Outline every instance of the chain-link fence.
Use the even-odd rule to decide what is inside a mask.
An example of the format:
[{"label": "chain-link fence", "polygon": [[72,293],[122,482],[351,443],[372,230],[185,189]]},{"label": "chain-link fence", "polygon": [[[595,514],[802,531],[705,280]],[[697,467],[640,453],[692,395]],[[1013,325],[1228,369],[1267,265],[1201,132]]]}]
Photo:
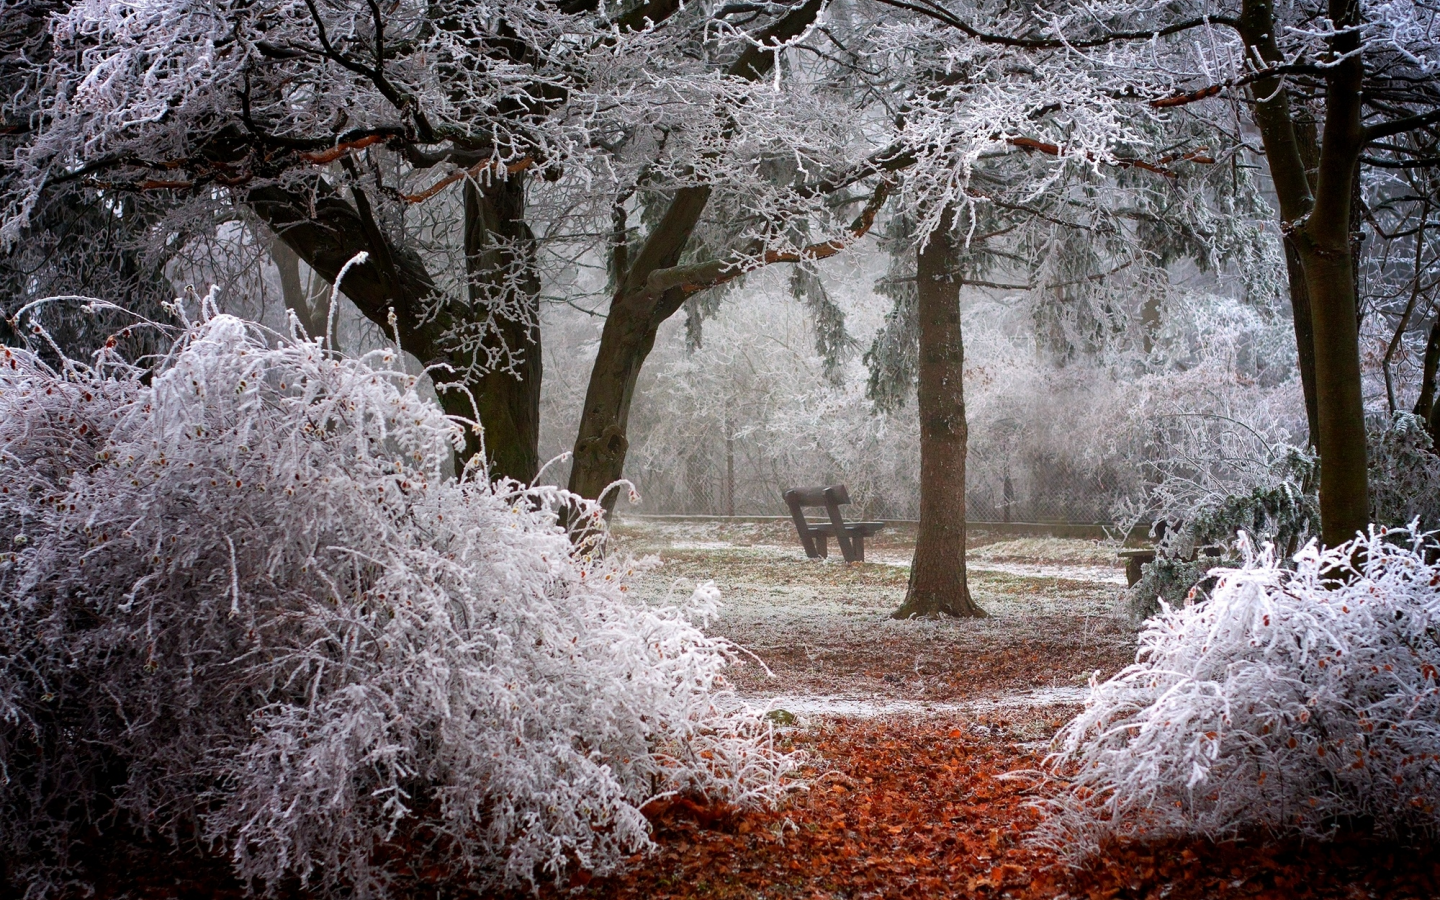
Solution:
[{"label": "chain-link fence", "polygon": [[[782,515],[787,512],[781,495],[788,488],[846,483],[857,515],[885,519],[917,519],[919,507],[918,463],[911,477],[878,478],[871,472],[847,472],[822,457],[810,461],[782,460],[740,437],[697,445],[687,456],[661,464],[640,460],[627,475],[638,486],[643,502],[633,511],[646,514],[708,515]],[[1110,522],[1124,479],[1105,473],[1082,471],[1060,459],[1037,457],[991,461],[971,455],[967,471],[967,518],[972,521],[1089,524]]]}]

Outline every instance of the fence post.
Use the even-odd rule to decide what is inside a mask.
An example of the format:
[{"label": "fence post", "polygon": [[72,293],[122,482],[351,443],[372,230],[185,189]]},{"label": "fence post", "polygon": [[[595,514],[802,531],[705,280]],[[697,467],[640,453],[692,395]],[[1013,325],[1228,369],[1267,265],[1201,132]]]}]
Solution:
[{"label": "fence post", "polygon": [[733,432],[731,422],[727,413],[725,424],[726,470],[726,489],[727,493],[726,514],[733,517],[735,513],[735,484],[734,461]]},{"label": "fence post", "polygon": [[1011,522],[1011,508],[1015,499],[1013,485],[1008,467],[1007,467],[1003,479],[1003,494],[1002,511],[1003,522],[1007,524]]}]

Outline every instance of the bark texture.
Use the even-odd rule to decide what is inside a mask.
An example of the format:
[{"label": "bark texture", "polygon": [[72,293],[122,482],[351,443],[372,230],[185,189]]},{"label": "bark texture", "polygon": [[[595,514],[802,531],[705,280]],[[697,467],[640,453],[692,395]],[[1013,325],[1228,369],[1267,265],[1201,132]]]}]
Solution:
[{"label": "bark texture", "polygon": [[949,214],[917,255],[917,315],[919,330],[918,403],[919,408],[921,460],[919,530],[906,598],[892,616],[898,619],[926,616],[982,617],[986,615],[969,593],[965,559],[966,523],[966,461],[968,433],[963,394],[963,342],[959,297],[961,284],[958,249],[950,229]]},{"label": "bark texture", "polygon": [[[1350,234],[1354,182],[1365,137],[1361,122],[1361,89],[1363,73],[1358,30],[1360,14],[1357,0],[1331,0],[1329,12],[1338,32],[1330,44],[1340,60],[1326,72],[1325,119],[1313,190],[1296,130],[1288,93],[1276,77],[1258,79],[1253,86],[1254,110],[1280,206],[1282,228],[1301,265],[1311,312],[1318,435],[1311,434],[1320,455],[1320,506],[1323,542],[1330,547],[1346,541],[1367,527],[1369,516],[1367,457],[1361,388],[1353,241]],[[1243,0],[1240,29],[1261,67],[1277,66],[1282,59],[1274,38],[1276,23],[1271,0]],[[1303,337],[1297,333],[1297,347],[1303,360],[1305,350]]]}]

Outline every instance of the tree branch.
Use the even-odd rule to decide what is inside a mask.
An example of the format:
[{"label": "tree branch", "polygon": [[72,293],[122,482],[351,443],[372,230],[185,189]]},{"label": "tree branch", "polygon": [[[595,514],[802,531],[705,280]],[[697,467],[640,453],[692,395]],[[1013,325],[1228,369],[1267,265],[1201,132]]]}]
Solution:
[{"label": "tree branch", "polygon": [[[1130,158],[1116,158],[1112,164],[1124,168],[1136,168],[1155,173],[1170,178],[1179,178],[1178,173],[1164,167],[1178,160],[1200,164],[1213,164],[1215,159],[1207,154],[1208,148],[1199,148],[1182,154],[1161,157],[1156,163]],[[1007,143],[1027,151],[1039,152],[1061,158],[1067,154],[1062,147],[1030,138],[1007,138]],[[1086,153],[1085,158],[1092,161],[1096,159],[1092,153]]]},{"label": "tree branch", "polygon": [[534,158],[527,156],[508,165],[494,160],[485,160],[470,168],[454,171],[429,187],[415,194],[401,194],[402,199],[409,203],[419,203],[429,199],[442,191],[448,186],[466,178],[475,178],[487,170],[508,175],[513,175],[525,170],[534,164]]},{"label": "tree branch", "polygon": [[1392,121],[1366,127],[1362,132],[1362,141],[1367,143],[1427,126],[1436,123],[1440,123],[1440,109],[1434,109],[1427,113],[1419,114]]},{"label": "tree branch", "polygon": [[766,251],[758,255],[726,260],[712,260],[701,263],[656,270],[647,278],[647,288],[652,295],[659,296],[675,288],[688,295],[722,284],[742,275],[771,264],[816,261],[834,256],[869,232],[889,193],[890,185],[889,181],[881,181],[860,214],[849,227],[847,236],[811,244],[797,251]]},{"label": "tree branch", "polygon": [[1076,41],[1041,38],[1018,38],[1005,35],[983,32],[936,4],[922,0],[878,0],[884,5],[907,10],[954,28],[974,40],[987,44],[1024,49],[1091,49],[1121,42],[1156,39],[1200,27],[1216,24],[1238,29],[1238,21],[1230,17],[1210,16],[1178,22],[1160,29],[1113,32],[1091,39]]}]

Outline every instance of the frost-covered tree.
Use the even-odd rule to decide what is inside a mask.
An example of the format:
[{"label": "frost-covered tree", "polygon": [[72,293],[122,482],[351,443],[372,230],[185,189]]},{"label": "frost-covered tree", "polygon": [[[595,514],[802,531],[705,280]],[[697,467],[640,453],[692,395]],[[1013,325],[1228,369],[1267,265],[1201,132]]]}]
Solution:
[{"label": "frost-covered tree", "polygon": [[[1240,149],[1233,140],[1220,144],[1211,131],[1155,114],[1132,115],[1123,99],[1134,71],[1116,72],[1053,42],[991,42],[961,33],[934,8],[922,5],[879,18],[868,31],[865,49],[873,63],[874,85],[898,124],[878,165],[898,172],[901,213],[912,221],[910,242],[924,253],[932,240],[953,246],[951,263],[903,270],[888,288],[900,300],[872,349],[872,396],[885,405],[917,382],[921,393],[922,467],[930,434],[931,459],[954,459],[922,483],[922,521],[910,596],[900,615],[967,608],[963,578],[955,584],[955,565],[963,566],[963,525],[959,520],[927,529],[924,492],[935,491],[932,514],[964,508],[964,414],[958,298],[963,285],[1003,294],[1030,310],[1040,338],[1061,362],[1098,357],[1126,360],[1142,372],[1164,326],[1159,316],[1178,291],[1169,270],[1184,263],[1230,281],[1260,307],[1268,305],[1274,280],[1263,271],[1277,260],[1259,225],[1262,211],[1257,184],[1228,167]],[[979,3],[964,8],[968,17],[1007,19],[1009,7]],[[950,295],[940,306],[925,304],[927,287],[939,285]],[[924,578],[921,556],[953,560]],[[900,280],[918,277],[912,290],[898,290]]]},{"label": "frost-covered tree", "polygon": [[[15,316],[36,300],[57,296],[106,297],[146,319],[165,318],[162,304],[173,297],[164,269],[174,250],[152,241],[152,230],[163,212],[145,198],[111,192],[88,191],[64,184],[52,192],[49,202],[31,218],[19,239],[0,249],[0,343],[20,344],[17,331],[40,323],[67,354],[85,358],[113,335],[133,358],[155,348],[151,330],[122,331],[137,321],[133,316],[107,309],[85,310],[84,300],[30,306],[22,321]],[[0,158],[11,159],[24,147],[22,124],[40,112],[29,90],[34,75],[29,63],[49,58],[46,16],[54,6],[38,0],[0,6],[0,92],[9,102],[0,112],[5,124],[0,129]],[[13,167],[0,167],[0,196],[17,187],[18,174]]]},{"label": "frost-covered tree", "polygon": [[[1366,3],[1355,0],[1275,5],[1265,0],[1244,0],[1233,5],[1185,2],[1150,4],[1064,1],[978,12],[931,2],[894,4],[928,19],[955,39],[955,62],[1044,54],[1051,64],[1032,68],[1034,82],[1052,87],[1056,94],[1014,98],[988,109],[990,120],[975,123],[979,141],[944,141],[941,121],[910,115],[905,124],[930,137],[930,156],[949,155],[964,171],[988,147],[1003,141],[1049,153],[1079,156],[1101,164],[1159,167],[1203,151],[1194,141],[1168,147],[1144,140],[1145,123],[1169,120],[1190,121],[1213,134],[1229,133],[1233,141],[1251,124],[1259,130],[1278,203],[1281,226],[1294,254],[1292,275],[1303,275],[1305,292],[1293,292],[1301,375],[1313,383],[1322,471],[1322,515],[1326,542],[1340,544],[1364,528],[1368,508],[1351,210],[1357,167],[1368,148],[1396,153],[1390,164],[1405,168],[1428,165],[1423,154],[1388,139],[1440,124],[1433,74],[1438,63],[1434,7],[1427,3]],[[963,201],[963,178],[951,185],[932,179],[930,194]],[[1056,113],[1067,126],[1049,142],[1031,132]],[[1055,95],[1066,91],[1112,101],[1085,106]],[[1306,120],[1320,125],[1310,157]],[[1127,143],[1143,152],[1127,155],[1122,149]],[[1307,115],[1296,115],[1296,105],[1309,106]]]},{"label": "frost-covered tree", "polygon": [[[1436,374],[1440,367],[1440,318],[1437,302],[1440,298],[1440,189],[1440,165],[1412,164],[1414,157],[1436,156],[1440,135],[1417,132],[1395,138],[1406,149],[1400,153],[1377,148],[1362,159],[1361,210],[1367,239],[1360,258],[1361,301],[1366,320],[1362,325],[1362,339],[1382,339],[1386,346],[1380,361],[1387,411],[1391,416],[1407,407],[1426,422],[1433,438],[1440,435],[1440,417],[1436,416]],[[1415,391],[1413,404],[1406,402],[1411,389]]]},{"label": "frost-covered tree", "polygon": [[[805,80],[770,78],[789,43],[812,28],[824,6],[816,1],[751,9],[725,4],[518,2],[483,8],[463,3],[378,5],[346,2],[99,5],[56,2],[35,7],[49,53],[25,63],[25,88],[11,98],[34,111],[22,117],[5,200],[4,237],[14,242],[59,185],[202,196],[249,210],[314,271],[330,282],[362,251],[341,288],[385,334],[397,329],[403,348],[430,365],[445,409],[483,424],[493,472],[527,479],[535,474],[540,362],[537,303],[553,257],[541,243],[558,229],[563,247],[598,239],[612,254],[616,276],[611,333],[604,338],[595,377],[599,399],[586,407],[574,478],[609,483],[618,472],[587,477],[594,457],[622,438],[634,374],[648,350],[647,331],[672,312],[670,298],[695,289],[694,262],[718,265],[721,280],[768,253],[798,260],[811,242],[786,224],[818,210],[821,243],[844,232],[824,230],[831,218],[846,225],[855,211],[826,205],[826,191],[791,189],[788,173],[822,167],[843,131]],[[691,239],[712,195],[740,226],[699,256]],[[627,223],[640,214],[653,216],[641,234]]]}]

